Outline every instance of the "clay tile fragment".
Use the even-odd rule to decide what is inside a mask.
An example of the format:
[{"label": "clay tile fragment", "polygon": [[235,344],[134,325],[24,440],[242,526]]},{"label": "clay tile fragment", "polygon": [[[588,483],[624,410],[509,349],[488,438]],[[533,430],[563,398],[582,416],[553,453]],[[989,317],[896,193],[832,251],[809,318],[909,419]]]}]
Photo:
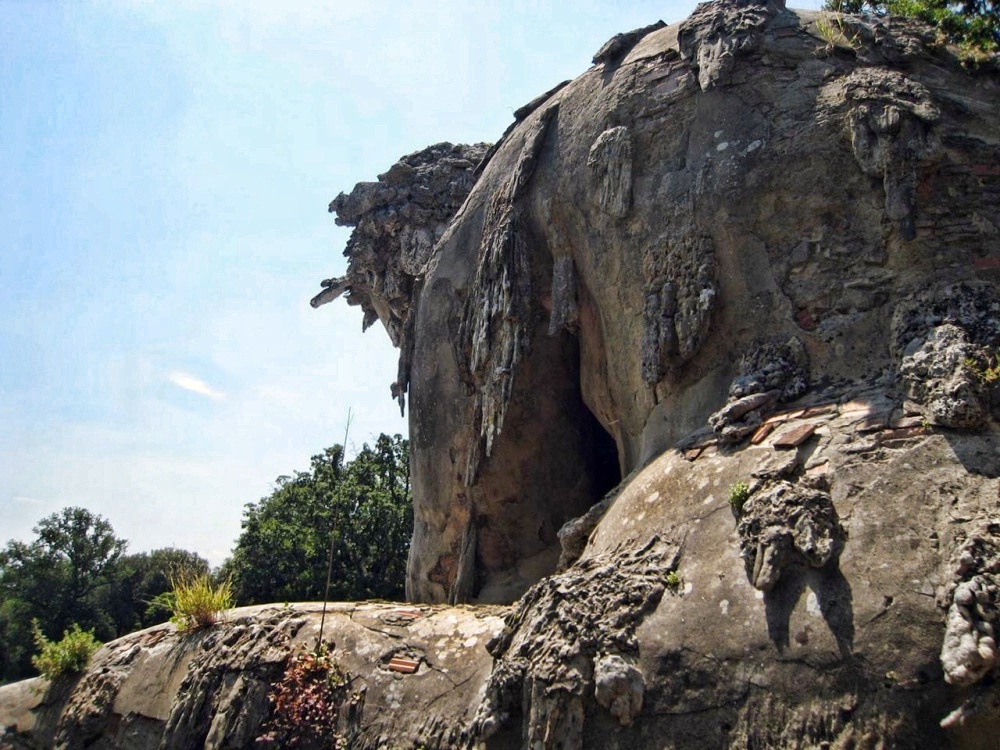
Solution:
[{"label": "clay tile fragment", "polygon": [[813,424],[804,424],[792,428],[778,436],[772,444],[775,449],[782,450],[795,448],[802,444],[815,432],[816,426]]},{"label": "clay tile fragment", "polygon": [[411,674],[416,672],[419,667],[419,662],[414,660],[400,657],[394,657],[389,661],[388,666],[389,670],[405,674]]}]

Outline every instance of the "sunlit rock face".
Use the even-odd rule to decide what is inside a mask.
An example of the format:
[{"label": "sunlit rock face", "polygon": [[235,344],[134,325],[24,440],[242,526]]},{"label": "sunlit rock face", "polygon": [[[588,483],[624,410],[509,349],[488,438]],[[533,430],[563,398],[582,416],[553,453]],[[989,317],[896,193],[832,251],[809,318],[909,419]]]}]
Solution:
[{"label": "sunlit rock face", "polygon": [[[391,394],[409,408],[415,524],[406,591],[418,604],[285,605],[233,612],[225,625],[188,636],[162,625],[102,648],[86,675],[39,692],[31,682],[0,687],[0,747],[253,747],[266,727],[269,690],[298,648],[314,645],[323,627],[350,682],[337,725],[344,746],[355,748],[672,748],[997,748],[1000,605],[1000,84],[995,68],[970,72],[924,28],[733,0],[700,5],[688,21],[616,35],[596,53],[593,68],[516,111],[515,122],[495,146],[439,144],[414,154],[330,204],[342,224],[353,226],[347,275],[325,282],[315,307],[344,294],[364,309],[366,326],[380,319],[402,354]],[[466,602],[512,602],[510,607],[446,606]]]},{"label": "sunlit rock face", "polygon": [[[710,422],[725,446],[748,440],[769,414],[800,399],[841,398],[865,384],[891,388],[933,425],[979,430],[989,421],[990,397],[963,363],[985,360],[997,337],[998,150],[996,74],[964,72],[925,30],[903,24],[790,11],[773,3],[708,3],[680,25],[656,25],[614,38],[596,55],[594,68],[518,110],[514,124],[495,147],[439,147],[405,158],[375,183],[364,183],[332,203],[342,222],[359,227],[348,248],[353,270],[340,283],[364,304],[369,322],[380,316],[403,353],[393,394],[409,393],[416,524],[407,591],[421,601],[511,601],[557,564],[559,527],[584,513],[616,483]],[[379,232],[395,237],[387,252],[372,254],[368,238]]]}]

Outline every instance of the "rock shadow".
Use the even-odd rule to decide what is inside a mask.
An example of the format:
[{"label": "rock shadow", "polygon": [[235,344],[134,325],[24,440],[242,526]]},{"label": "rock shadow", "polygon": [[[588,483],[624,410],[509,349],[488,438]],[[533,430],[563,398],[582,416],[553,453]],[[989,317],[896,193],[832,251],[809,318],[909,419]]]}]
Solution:
[{"label": "rock shadow", "polygon": [[[841,657],[846,660],[852,659],[855,633],[852,589],[836,563],[819,569],[813,569],[800,566],[790,566],[783,571],[781,580],[773,590],[764,593],[765,610],[768,635],[781,654],[786,654],[790,647],[790,624],[791,616],[803,593],[807,588],[815,595],[822,617],[835,639]],[[796,635],[796,641],[803,646],[808,643],[808,629]]]}]

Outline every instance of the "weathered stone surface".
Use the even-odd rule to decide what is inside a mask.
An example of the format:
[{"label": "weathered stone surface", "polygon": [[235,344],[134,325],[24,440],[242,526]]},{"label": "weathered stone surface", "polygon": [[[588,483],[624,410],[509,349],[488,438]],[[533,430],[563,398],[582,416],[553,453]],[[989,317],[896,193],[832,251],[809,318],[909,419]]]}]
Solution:
[{"label": "weathered stone surface", "polygon": [[[319,603],[234,609],[222,625],[190,634],[178,634],[171,625],[159,626],[104,645],[95,656],[88,672],[80,680],[48,686],[41,680],[0,687],[0,720],[7,732],[0,734],[0,747],[61,748],[65,750],[88,748],[259,748],[257,740],[270,713],[268,693],[296,649],[316,647],[321,615]],[[337,727],[347,748],[456,747],[476,708],[476,693],[488,674],[490,660],[485,644],[501,630],[503,609],[422,607],[400,614],[400,607],[386,604],[331,604],[326,614],[324,642],[335,645],[335,657],[350,679],[348,704],[341,711]],[[403,654],[420,664],[414,673],[404,675],[389,669],[390,660]]]},{"label": "weathered stone surface", "polygon": [[[423,606],[416,621],[382,605],[342,605],[330,632],[358,686],[341,725],[353,748],[738,748],[785,747],[994,748],[999,733],[996,642],[996,510],[1000,488],[1000,394],[981,376],[1000,346],[1000,83],[994,70],[969,71],[914,24],[785,10],[780,4],[722,0],[701,5],[689,20],[612,43],[596,67],[517,110],[514,124],[476,167],[437,146],[340,201],[344,221],[358,220],[356,275],[329,282],[323,300],[349,287],[402,348],[395,396],[409,392],[415,528],[408,569],[407,594],[416,601],[518,602],[501,626],[499,611]],[[22,691],[0,687],[0,716],[30,716],[23,738],[125,746],[133,734],[150,746],[172,731],[177,742],[237,744],[252,735],[280,633],[301,641],[315,634],[314,614],[291,636],[302,609],[258,613],[214,637],[114,646],[80,682],[29,707]],[[740,481],[753,492],[736,519],[727,494]],[[393,656],[420,665],[412,675],[390,670]],[[143,690],[155,664],[169,686]]]},{"label": "weathered stone surface", "polygon": [[571,750],[584,747],[584,707],[592,697],[623,725],[629,725],[642,708],[643,682],[641,672],[628,662],[638,656],[639,644],[634,635],[644,616],[658,604],[666,589],[665,577],[676,567],[680,551],[677,544],[653,537],[646,545],[634,548],[621,547],[577,562],[566,571],[545,579],[528,591],[508,617],[503,632],[487,646],[496,660],[471,730],[471,742],[481,742],[511,732],[527,747],[557,747]]},{"label": "weathered stone surface", "polygon": [[329,211],[336,214],[337,225],[355,227],[344,253],[349,259],[347,273],[342,277],[323,280],[323,290],[311,300],[312,307],[319,307],[345,295],[349,304],[360,305],[364,313],[363,329],[380,319],[394,344],[401,350],[398,378],[391,386],[392,394],[404,409],[409,375],[409,358],[412,346],[412,308],[419,294],[420,285],[431,261],[433,248],[474,184],[474,169],[488,152],[489,144],[459,145],[441,143],[404,157],[374,182],[359,183],[349,194],[342,193],[330,203]]},{"label": "weathered stone surface", "polygon": [[[823,13],[791,12],[773,3],[705,3],[683,24],[644,31],[575,81],[547,92],[523,110],[485,163],[464,205],[435,245],[409,319],[413,344],[402,356],[410,396],[416,526],[409,570],[408,595],[427,601],[510,601],[558,563],[557,529],[586,512],[616,482],[712,421],[723,450],[749,439],[772,412],[799,399],[841,399],[856,383],[902,389],[930,423],[982,429],[993,410],[994,393],[973,389],[958,362],[972,356],[982,363],[997,344],[996,273],[986,264],[1000,235],[996,206],[1000,179],[989,167],[997,160],[997,80],[991,73],[969,73],[912,24],[844,18],[845,42],[828,46],[820,30]],[[969,345],[918,349],[944,323],[962,328]]]}]

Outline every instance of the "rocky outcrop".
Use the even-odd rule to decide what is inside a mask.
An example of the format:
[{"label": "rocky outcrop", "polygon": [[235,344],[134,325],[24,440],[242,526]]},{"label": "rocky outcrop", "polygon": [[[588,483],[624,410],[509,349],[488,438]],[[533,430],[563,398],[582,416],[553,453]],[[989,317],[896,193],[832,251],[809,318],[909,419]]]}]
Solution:
[{"label": "rocky outcrop", "polygon": [[[615,37],[595,57],[595,67],[517,110],[512,126],[492,148],[433,146],[333,202],[341,221],[356,225],[347,277],[326,282],[316,305],[347,289],[371,322],[380,317],[402,352],[394,396],[408,394],[415,526],[406,592],[420,606],[341,605],[330,631],[352,684],[338,726],[351,747],[514,748],[994,747],[1000,731],[997,652],[1000,466],[1000,400],[996,372],[1000,332],[1000,82],[994,69],[968,71],[924,29],[899,21],[786,10],[779,2],[723,1],[701,5],[688,21]],[[0,687],[0,722],[23,730],[18,741],[127,746],[133,734],[157,743],[239,746],[259,730],[268,685],[294,645],[315,637],[315,615],[295,607],[238,614],[224,629],[184,639],[160,629],[110,645],[80,682],[33,700],[18,686]],[[164,684],[148,688],[145,665],[156,665]]]},{"label": "rocky outcrop", "polygon": [[310,301],[314,309],[345,295],[349,304],[362,306],[364,331],[378,319],[382,322],[394,346],[401,349],[399,373],[390,389],[403,410],[409,378],[409,357],[412,347],[412,311],[419,296],[420,285],[432,259],[433,249],[474,183],[474,170],[488,152],[489,144],[461,145],[442,143],[404,157],[374,182],[359,183],[349,194],[341,193],[330,203],[329,211],[336,214],[337,225],[355,227],[344,253],[349,259],[346,275],[322,281],[322,291]]},{"label": "rocky outcrop", "polygon": [[88,672],[77,680],[49,684],[39,679],[0,688],[0,743],[0,747],[59,748],[67,750],[90,747],[121,748],[246,748],[271,746],[262,739],[272,708],[268,698],[293,656],[304,649],[314,649],[320,637],[321,620],[325,620],[324,641],[347,679],[347,696],[337,716],[337,731],[344,748],[455,747],[477,708],[476,697],[488,673],[490,658],[484,646],[501,631],[503,610],[369,604],[329,605],[324,617],[320,603],[245,608],[228,613],[222,624],[201,632],[179,633],[168,623],[107,644],[96,653]]},{"label": "rocky outcrop", "polygon": [[802,400],[841,399],[874,387],[932,426],[984,431],[996,416],[995,388],[980,378],[1000,342],[998,267],[997,77],[992,71],[969,72],[927,32],[911,24],[787,10],[778,2],[707,2],[680,25],[647,27],[610,39],[587,72],[519,110],[514,124],[484,159],[464,203],[428,254],[418,295],[394,305],[409,312],[397,391],[410,390],[415,526],[407,594],[425,601],[511,601],[559,563],[558,529],[586,512],[619,481],[710,424],[723,445],[737,447],[758,433],[773,413]]}]

